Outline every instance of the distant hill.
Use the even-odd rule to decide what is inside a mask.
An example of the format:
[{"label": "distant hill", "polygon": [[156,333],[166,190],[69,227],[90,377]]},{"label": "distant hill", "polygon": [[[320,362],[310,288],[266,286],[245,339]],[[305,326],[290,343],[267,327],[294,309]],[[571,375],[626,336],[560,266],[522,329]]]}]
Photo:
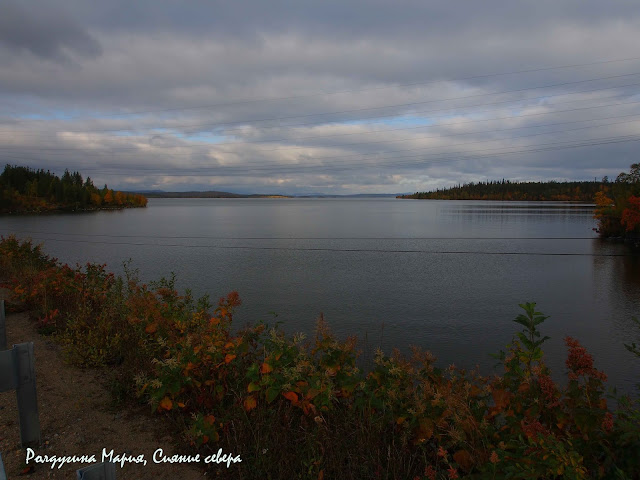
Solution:
[{"label": "distant hill", "polygon": [[351,194],[343,195],[331,194],[313,193],[315,194],[296,195],[296,198],[395,198],[399,196],[398,194],[370,194],[366,193],[362,194]]},{"label": "distant hill", "polygon": [[147,198],[288,198],[283,195],[244,194],[240,194],[228,192],[216,191],[200,191],[178,192],[150,191],[147,191],[138,193],[143,193]]},{"label": "distant hill", "polygon": [[154,190],[152,191],[137,191],[136,193],[142,194],[149,198],[395,198],[399,194],[359,194],[341,195],[318,193],[301,194],[291,195],[283,195],[277,194],[273,195],[263,194],[242,194],[219,191],[199,191],[177,192],[169,192]]},{"label": "distant hill", "polygon": [[470,183],[454,187],[426,192],[419,192],[409,195],[401,195],[396,198],[411,199],[469,200],[555,201],[570,201],[590,203],[594,203],[596,193],[609,183],[606,180],[602,182],[597,181],[549,182],[514,182],[507,180]]}]

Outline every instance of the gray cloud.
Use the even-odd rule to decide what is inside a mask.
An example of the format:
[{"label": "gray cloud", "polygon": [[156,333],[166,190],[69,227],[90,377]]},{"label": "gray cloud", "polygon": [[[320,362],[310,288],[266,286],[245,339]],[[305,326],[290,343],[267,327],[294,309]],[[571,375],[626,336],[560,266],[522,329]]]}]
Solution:
[{"label": "gray cloud", "polygon": [[[640,134],[639,76],[640,60],[617,62],[611,60],[635,57],[640,37],[640,15],[634,2],[540,1],[530,5],[513,2],[469,2],[464,11],[445,1],[335,1],[303,3],[291,1],[198,2],[185,5],[162,0],[136,2],[56,0],[45,13],[34,0],[5,5],[0,28],[0,88],[0,161],[64,170],[76,168],[99,182],[122,188],[204,189],[275,193],[329,193],[406,192],[492,178],[533,179],[584,179],[616,175],[636,159],[637,143],[620,139]],[[562,69],[536,68],[599,63]],[[70,55],[75,62],[50,62]],[[527,73],[491,75],[523,70]]]},{"label": "gray cloud", "polygon": [[73,21],[59,6],[47,5],[43,3],[26,6],[10,1],[5,1],[0,6],[0,43],[12,49],[27,50],[38,57],[50,59],[62,59],[67,57],[67,50],[84,57],[94,57],[100,54],[102,50],[99,43],[88,33]]}]

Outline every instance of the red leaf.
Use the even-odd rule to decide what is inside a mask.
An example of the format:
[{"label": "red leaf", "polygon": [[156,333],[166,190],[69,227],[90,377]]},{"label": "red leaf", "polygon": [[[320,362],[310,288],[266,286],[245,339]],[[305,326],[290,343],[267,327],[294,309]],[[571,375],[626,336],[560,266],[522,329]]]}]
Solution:
[{"label": "red leaf", "polygon": [[244,401],[244,407],[246,411],[249,411],[255,408],[256,408],[257,404],[256,398],[253,396],[248,396]]},{"label": "red leaf", "polygon": [[286,398],[292,402],[294,404],[298,403],[298,395],[294,392],[290,391],[283,394],[285,398]]}]

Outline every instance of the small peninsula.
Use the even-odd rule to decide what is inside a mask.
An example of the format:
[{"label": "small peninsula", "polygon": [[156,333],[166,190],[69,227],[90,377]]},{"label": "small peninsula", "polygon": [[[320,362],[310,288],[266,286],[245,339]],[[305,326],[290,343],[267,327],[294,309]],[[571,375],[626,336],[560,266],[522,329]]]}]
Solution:
[{"label": "small peninsula", "polygon": [[61,178],[49,171],[33,169],[29,167],[19,166],[12,166],[7,163],[0,177],[0,214],[21,214],[42,213],[60,211],[86,211],[140,207],[146,207],[147,199],[144,195],[126,193],[109,189],[106,185],[101,189],[95,187],[88,176],[85,181],[79,172],[70,172],[66,169]]},{"label": "small peninsula", "polygon": [[569,201],[595,204],[594,217],[599,221],[596,230],[602,238],[616,238],[631,241],[637,245],[640,241],[640,162],[630,165],[630,172],[621,172],[613,182],[606,177],[599,181],[587,182],[583,181],[565,182],[512,182],[508,180],[470,183],[454,187],[427,192],[420,192],[410,195],[400,195],[396,198],[410,199],[526,201]]}]

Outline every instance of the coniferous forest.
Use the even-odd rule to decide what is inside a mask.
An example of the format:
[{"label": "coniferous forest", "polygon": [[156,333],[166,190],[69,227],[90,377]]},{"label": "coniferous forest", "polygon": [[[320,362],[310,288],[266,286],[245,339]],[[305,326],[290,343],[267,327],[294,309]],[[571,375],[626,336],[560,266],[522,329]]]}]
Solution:
[{"label": "coniferous forest", "polygon": [[7,164],[3,172],[0,176],[0,213],[34,213],[59,210],[72,211],[79,211],[135,207],[145,207],[148,201],[143,195],[126,193],[109,189],[106,184],[101,189],[94,186],[89,176],[85,180],[79,172],[70,172],[66,169],[61,178],[49,171],[33,169],[29,167],[19,166],[12,166]]},{"label": "coniferous forest", "polygon": [[631,164],[629,172],[621,172],[613,182],[604,177],[601,182],[512,182],[508,180],[471,183],[445,189],[400,196],[397,198],[412,199],[461,200],[508,200],[531,201],[567,201],[596,203],[595,217],[598,221],[598,233],[603,237],[619,237],[637,240],[640,236],[640,164]]},{"label": "coniferous forest", "polygon": [[541,182],[516,182],[508,180],[470,183],[428,192],[418,192],[411,195],[404,195],[397,198],[420,199],[457,200],[502,200],[525,201],[568,201],[593,203],[597,192],[601,190],[602,186],[608,184],[608,179],[604,177],[603,181]]}]

